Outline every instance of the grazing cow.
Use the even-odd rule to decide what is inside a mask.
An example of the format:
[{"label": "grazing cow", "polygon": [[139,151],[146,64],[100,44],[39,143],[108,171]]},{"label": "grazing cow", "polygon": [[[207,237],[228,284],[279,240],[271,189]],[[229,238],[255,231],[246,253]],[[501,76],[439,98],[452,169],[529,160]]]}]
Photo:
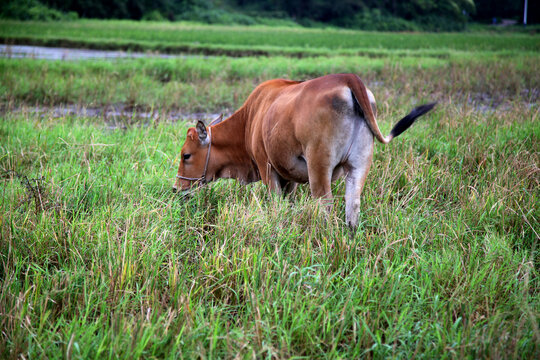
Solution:
[{"label": "grazing cow", "polygon": [[309,183],[312,195],[323,199],[328,206],[332,203],[331,183],[344,173],[346,180],[346,222],[354,229],[357,225],[361,193],[372,161],[374,137],[385,145],[404,131],[419,117],[433,108],[434,103],[418,107],[397,123],[388,136],[383,136],[379,129],[376,119],[375,99],[370,90],[366,88],[358,76],[351,74],[334,74],[303,82],[278,79],[267,81],[259,85],[249,96],[244,105],[228,118],[206,127],[200,120],[195,128],[188,128],[186,140],[182,148],[179,168],[173,190],[187,190],[195,183],[205,183],[220,178],[234,178],[245,184],[260,180],[277,193],[294,191],[297,183]]}]

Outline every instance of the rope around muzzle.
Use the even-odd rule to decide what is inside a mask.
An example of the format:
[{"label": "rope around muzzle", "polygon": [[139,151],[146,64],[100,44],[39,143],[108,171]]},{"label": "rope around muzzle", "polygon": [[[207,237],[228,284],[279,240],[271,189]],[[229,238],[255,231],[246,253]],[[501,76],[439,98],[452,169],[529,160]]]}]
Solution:
[{"label": "rope around muzzle", "polygon": [[197,178],[185,177],[180,175],[176,175],[176,178],[189,181],[201,181],[203,184],[206,180],[206,177],[209,161],[212,143],[211,132],[211,127],[208,127],[208,133],[209,145],[205,163],[204,171],[201,177]]}]

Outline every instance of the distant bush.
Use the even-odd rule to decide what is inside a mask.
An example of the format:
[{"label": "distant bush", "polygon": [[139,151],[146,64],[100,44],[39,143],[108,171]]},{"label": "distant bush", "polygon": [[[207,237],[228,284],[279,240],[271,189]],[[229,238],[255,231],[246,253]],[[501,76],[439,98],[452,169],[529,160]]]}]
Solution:
[{"label": "distant bush", "polygon": [[289,27],[298,27],[301,25],[289,18],[283,18],[261,17],[254,17],[255,20],[258,25],[276,26]]},{"label": "distant bush", "polygon": [[50,8],[36,0],[8,0],[7,2],[0,6],[0,18],[5,18],[21,20],[48,21],[70,20],[74,20],[78,19],[78,13],[71,11],[66,13]]},{"label": "distant bush", "polygon": [[69,11],[68,13],[64,13],[63,21],[64,20],[73,21],[79,19],[79,16],[77,12],[73,11]]},{"label": "distant bush", "polygon": [[378,9],[368,9],[366,8],[354,15],[349,17],[334,20],[334,24],[338,26],[356,29],[372,31],[461,31],[465,29],[467,23],[465,18],[459,19],[436,15],[429,15],[419,16],[412,20],[406,20],[402,18],[393,16]]},{"label": "distant bush", "polygon": [[198,21],[210,24],[227,24],[250,25],[256,24],[257,22],[253,17],[239,13],[231,12],[223,9],[215,8],[205,9],[207,8],[194,8],[181,14],[176,17],[177,20],[183,20]]},{"label": "distant bush", "polygon": [[159,10],[154,10],[152,11],[147,13],[142,16],[141,20],[146,21],[166,21],[167,19],[163,16]]},{"label": "distant bush", "polygon": [[299,18],[301,19],[297,19],[298,24],[299,24],[304,27],[313,28],[324,28],[329,26],[329,24],[320,22],[309,18]]},{"label": "distant bush", "polygon": [[442,16],[430,15],[425,15],[427,16],[422,16],[415,19],[415,22],[420,26],[422,30],[429,31],[434,31],[436,32],[441,31],[461,31],[465,29],[467,23],[465,20],[461,21],[456,19]]},{"label": "distant bush", "polygon": [[[197,6],[195,7],[187,8],[179,14],[175,16],[175,20],[180,20],[193,21],[211,24],[236,25],[257,25],[278,26],[295,27],[300,26],[300,23],[294,21],[284,13],[246,12],[238,12],[221,8],[217,8]],[[320,26],[325,24],[315,23]],[[310,26],[305,24],[301,25]]]},{"label": "distant bush", "polygon": [[51,9],[39,3],[36,4],[36,5],[28,9],[28,13],[29,20],[46,21],[57,21],[62,19],[63,15],[59,10]]},{"label": "distant bush", "polygon": [[337,20],[336,25],[363,30],[376,31],[417,31],[421,28],[416,24],[406,20],[382,13],[379,9],[366,9],[353,16]]}]

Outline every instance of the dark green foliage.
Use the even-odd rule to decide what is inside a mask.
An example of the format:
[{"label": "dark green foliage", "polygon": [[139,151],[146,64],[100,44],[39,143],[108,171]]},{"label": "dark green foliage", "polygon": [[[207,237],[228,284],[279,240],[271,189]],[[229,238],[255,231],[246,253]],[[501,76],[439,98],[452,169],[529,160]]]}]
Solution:
[{"label": "dark green foliage", "polygon": [[148,16],[146,15],[156,11],[164,17],[170,20],[174,20],[178,15],[192,11],[195,9],[209,9],[213,8],[213,4],[211,0],[111,0],[41,0],[46,4],[52,7],[60,9],[64,11],[70,10],[75,11],[82,17],[89,18],[106,18],[129,19],[139,20]]},{"label": "dark green foliage", "polygon": [[48,21],[67,20],[76,20],[78,16],[77,12],[71,11],[65,13],[53,8],[48,7],[36,0],[8,0],[0,6],[0,18],[6,18],[22,20]]},{"label": "dark green foliage", "polygon": [[[161,21],[165,19],[172,20],[188,20],[214,24],[240,24],[245,25],[270,24],[272,19],[283,19],[306,26],[315,27],[333,25],[366,30],[407,31],[425,30],[432,31],[462,31],[471,19],[490,22],[492,18],[512,18],[520,21],[523,14],[523,5],[521,1],[504,0],[500,1],[486,0],[347,0],[340,1],[324,0],[169,0],[26,0],[19,1],[9,0],[0,6],[0,14],[5,18],[43,20],[56,20],[65,18],[65,13],[72,13],[85,18],[107,18]],[[530,2],[529,23],[538,22],[538,3]]]},{"label": "dark green foliage", "polygon": [[[523,19],[524,5],[524,0],[475,0],[477,12],[473,18],[478,21],[489,23],[492,23],[494,18],[498,23],[502,19],[513,19],[521,23]],[[530,0],[528,2],[528,23],[531,24],[533,23],[538,24],[540,21],[540,1]]]},{"label": "dark green foliage", "polygon": [[336,24],[344,27],[373,31],[416,31],[421,30],[420,26],[412,21],[408,21],[402,18],[383,13],[378,9],[371,10],[366,8],[364,11],[357,13],[353,16],[341,18],[335,22]]}]

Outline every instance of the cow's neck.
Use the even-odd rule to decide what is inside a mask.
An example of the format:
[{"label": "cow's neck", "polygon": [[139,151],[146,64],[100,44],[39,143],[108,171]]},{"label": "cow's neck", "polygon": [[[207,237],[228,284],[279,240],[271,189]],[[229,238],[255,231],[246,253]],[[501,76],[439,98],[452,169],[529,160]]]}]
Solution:
[{"label": "cow's neck", "polygon": [[212,127],[212,152],[215,153],[211,156],[215,159],[214,178],[234,178],[243,183],[247,183],[260,180],[259,174],[253,162],[246,149],[245,135],[246,127],[246,118],[244,109],[242,107],[230,117],[218,124]]}]

